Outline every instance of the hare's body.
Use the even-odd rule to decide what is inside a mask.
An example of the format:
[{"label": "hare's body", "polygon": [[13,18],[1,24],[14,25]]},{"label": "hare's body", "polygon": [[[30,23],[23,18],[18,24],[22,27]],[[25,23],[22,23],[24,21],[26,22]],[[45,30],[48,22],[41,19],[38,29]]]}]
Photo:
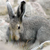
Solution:
[{"label": "hare's body", "polygon": [[[8,12],[10,19],[10,27],[8,35],[10,36],[11,34],[11,39],[14,40],[14,39],[17,40],[21,39],[21,40],[25,41],[26,40],[35,42],[36,39],[39,40],[40,43],[47,40],[50,40],[50,24],[48,20],[42,17],[37,16],[33,16],[25,17],[24,12],[25,14],[25,6],[26,2],[24,1],[22,1],[20,6],[18,7],[17,11],[17,15],[15,16],[14,14],[11,6],[10,3],[7,3]],[[23,16],[24,16],[24,17],[23,18]]]},{"label": "hare's body", "polygon": [[34,16],[34,17],[27,18],[29,17],[27,17],[23,18],[23,23],[22,21],[23,29],[23,33],[20,32],[21,37],[19,38],[22,38],[24,40],[34,40],[32,41],[36,40],[36,38],[41,42],[45,41],[46,40],[50,40],[50,25],[48,20],[42,17]]}]

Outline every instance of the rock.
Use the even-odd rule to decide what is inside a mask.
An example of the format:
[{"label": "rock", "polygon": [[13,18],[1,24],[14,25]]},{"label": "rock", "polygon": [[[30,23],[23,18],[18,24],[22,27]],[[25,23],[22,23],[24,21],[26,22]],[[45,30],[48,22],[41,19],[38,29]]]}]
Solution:
[{"label": "rock", "polygon": [[22,3],[20,2],[22,1],[26,1],[24,0],[18,0],[18,4]]},{"label": "rock", "polygon": [[[46,41],[44,42],[38,46],[34,48],[30,49],[33,50],[43,50],[47,48],[45,47],[48,47],[50,45],[50,41]],[[48,50],[49,49],[47,49],[47,50]]]},{"label": "rock", "polygon": [[9,15],[5,15],[4,21],[5,20],[8,24],[10,21]]},{"label": "rock", "polygon": [[[7,13],[6,1],[7,0],[0,0],[0,15],[6,15]],[[11,4],[12,6],[14,4],[14,0],[9,0],[9,1]]]},{"label": "rock", "polygon": [[8,23],[10,22],[9,15],[7,14],[8,15],[0,16],[0,20],[3,20]]},{"label": "rock", "polygon": [[38,2],[42,7],[47,15],[47,18],[50,19],[50,0],[29,0],[29,2]]},{"label": "rock", "polygon": [[[47,16],[45,12],[41,6],[38,2],[26,2],[25,9],[25,14],[23,15],[28,16],[42,16],[47,18]],[[16,14],[17,10],[17,9],[20,4],[19,2],[19,5],[14,8],[14,11]],[[23,0],[19,1],[21,2]]]},{"label": "rock", "polygon": [[27,16],[31,16],[29,17],[34,16],[40,16],[48,18],[47,17],[47,16],[45,12],[39,3],[35,2],[26,2],[25,9],[25,14],[23,15]]},{"label": "rock", "polygon": [[41,4],[44,10],[48,16],[49,18],[50,16],[50,0],[37,0],[37,2]]},{"label": "rock", "polygon": [[[23,15],[28,16],[40,16],[48,18],[47,17],[47,16],[41,5],[37,2],[26,2],[25,9],[25,14]],[[14,8],[14,11],[16,14],[17,10],[17,9],[20,4]]]},{"label": "rock", "polygon": [[[7,0],[1,0],[0,1],[0,5],[5,5]],[[14,4],[14,0],[8,0],[12,5]]]},{"label": "rock", "polygon": [[28,0],[31,2],[35,2],[37,0]]},{"label": "rock", "polygon": [[4,6],[0,6],[0,15],[6,15],[7,13],[7,9],[5,5]]},{"label": "rock", "polygon": [[16,15],[18,6],[14,7],[13,9]]},{"label": "rock", "polygon": [[50,45],[46,47],[41,50],[50,50]]},{"label": "rock", "polygon": [[[37,2],[26,2],[25,11],[25,15],[28,16],[30,15],[31,17],[31,15],[42,16],[47,17],[47,16],[41,5]],[[14,7],[15,14],[17,11],[18,6]],[[18,3],[20,4],[20,3],[22,0]],[[20,0],[18,0],[18,1],[19,1]],[[41,15],[39,15],[39,14],[40,14]]]},{"label": "rock", "polygon": [[7,36],[6,37],[6,33],[9,23],[6,22],[2,19],[0,19],[0,41],[5,41]]}]

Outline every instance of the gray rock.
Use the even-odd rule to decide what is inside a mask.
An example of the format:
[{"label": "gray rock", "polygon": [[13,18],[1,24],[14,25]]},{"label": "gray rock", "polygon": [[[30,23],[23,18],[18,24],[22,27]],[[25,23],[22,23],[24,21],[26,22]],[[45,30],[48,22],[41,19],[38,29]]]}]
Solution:
[{"label": "gray rock", "polygon": [[27,16],[40,16],[48,18],[47,17],[47,16],[45,12],[39,3],[35,2],[26,2],[25,13],[24,15]]},{"label": "gray rock", "polygon": [[[49,44],[50,46],[50,40],[48,41],[46,41],[41,44],[40,45],[36,47],[31,49],[32,50],[47,50],[50,49],[49,46],[50,48]],[[49,49],[47,49],[47,48],[48,48]]]},{"label": "gray rock", "polygon": [[[47,16],[41,5],[37,2],[26,2],[25,10],[25,14],[23,15],[28,16],[32,16],[30,15],[37,16],[42,16],[47,18]],[[15,14],[17,11],[18,6],[17,5],[14,9]],[[21,2],[23,0],[19,1]],[[20,3],[19,2],[19,4],[20,4]]]},{"label": "gray rock", "polygon": [[41,50],[50,50],[50,45],[46,47]]},{"label": "gray rock", "polygon": [[20,2],[22,1],[26,1],[24,0],[18,0],[18,4],[22,3]]},{"label": "gray rock", "polygon": [[[1,0],[0,1],[0,5],[5,5],[7,0]],[[11,4],[14,4],[14,0],[8,0]]]},{"label": "gray rock", "polygon": [[0,19],[0,41],[5,41],[7,36],[6,37],[6,33],[9,23],[6,22],[2,19]]},{"label": "gray rock", "polygon": [[47,15],[50,17],[50,0],[37,0],[37,2],[39,2],[42,6]]},{"label": "gray rock", "polygon": [[[7,0],[0,0],[0,15],[6,15],[7,13],[6,1]],[[12,6],[14,4],[14,0],[9,0],[9,1],[11,4]]]},{"label": "gray rock", "polygon": [[31,2],[35,2],[37,0],[28,0]]}]

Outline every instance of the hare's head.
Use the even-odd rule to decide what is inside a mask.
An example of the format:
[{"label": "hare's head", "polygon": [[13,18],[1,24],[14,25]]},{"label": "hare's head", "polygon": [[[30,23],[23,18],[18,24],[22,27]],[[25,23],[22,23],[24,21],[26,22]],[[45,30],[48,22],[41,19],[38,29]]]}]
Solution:
[{"label": "hare's head", "polygon": [[19,7],[18,5],[17,13],[16,17],[13,11],[10,3],[8,1],[7,3],[7,7],[10,20],[10,26],[11,34],[11,38],[17,40],[21,37],[20,36],[19,34],[22,28],[23,28],[21,24],[22,24],[22,17],[25,11],[25,1],[22,1],[20,5]]}]

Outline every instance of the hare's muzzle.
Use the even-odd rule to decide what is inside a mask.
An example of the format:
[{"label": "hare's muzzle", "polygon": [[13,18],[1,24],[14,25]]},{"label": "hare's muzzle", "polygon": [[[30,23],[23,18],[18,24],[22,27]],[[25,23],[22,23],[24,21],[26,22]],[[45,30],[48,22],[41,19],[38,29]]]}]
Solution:
[{"label": "hare's muzzle", "polygon": [[20,38],[20,36],[16,33],[17,34],[13,34],[11,37],[12,40],[18,41]]},{"label": "hare's muzzle", "polygon": [[20,39],[21,38],[17,35],[16,37],[15,35],[15,39],[16,41]]}]

